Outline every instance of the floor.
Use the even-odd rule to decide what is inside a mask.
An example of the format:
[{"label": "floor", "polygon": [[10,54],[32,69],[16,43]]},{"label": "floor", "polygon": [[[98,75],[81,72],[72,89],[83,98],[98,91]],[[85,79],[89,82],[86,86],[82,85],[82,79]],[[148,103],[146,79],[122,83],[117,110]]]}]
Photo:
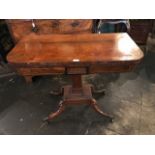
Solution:
[{"label": "floor", "polygon": [[0,76],[0,134],[19,134],[26,135],[28,134],[39,135],[102,135],[108,134],[109,135],[130,135],[155,134],[155,62],[155,55],[151,46],[151,51],[148,50],[143,61],[133,72],[125,73],[96,74],[83,77],[83,81],[94,84],[97,89],[105,89],[105,95],[102,94],[95,97],[97,100],[101,109],[113,115],[114,119],[112,123],[108,122],[105,118],[94,112],[92,108],[87,105],[75,106],[69,106],[64,113],[49,124],[42,121],[42,119],[48,115],[52,111],[56,111],[61,96],[52,96],[50,93],[51,90],[58,90],[62,84],[63,86],[71,81],[65,76],[53,76],[35,77],[33,84],[26,84],[23,78],[15,74],[11,74],[8,76]]}]

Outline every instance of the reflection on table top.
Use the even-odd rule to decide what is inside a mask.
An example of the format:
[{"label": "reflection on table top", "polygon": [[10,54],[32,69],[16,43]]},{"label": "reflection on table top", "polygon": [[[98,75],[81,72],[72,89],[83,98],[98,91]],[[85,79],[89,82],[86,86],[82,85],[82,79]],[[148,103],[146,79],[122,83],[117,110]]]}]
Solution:
[{"label": "reflection on table top", "polygon": [[17,64],[28,65],[36,65],[45,64],[50,66],[57,65],[64,65],[71,64],[69,65],[80,64],[84,64],[89,65],[99,63],[97,64],[114,63],[122,63],[122,64],[130,62],[135,63],[139,62],[143,57],[143,53],[141,50],[130,37],[127,33],[120,33],[98,34],[69,34],[59,35],[55,34],[47,35],[37,35],[33,33],[28,35],[19,41],[9,54],[7,57],[9,63],[19,65]]}]

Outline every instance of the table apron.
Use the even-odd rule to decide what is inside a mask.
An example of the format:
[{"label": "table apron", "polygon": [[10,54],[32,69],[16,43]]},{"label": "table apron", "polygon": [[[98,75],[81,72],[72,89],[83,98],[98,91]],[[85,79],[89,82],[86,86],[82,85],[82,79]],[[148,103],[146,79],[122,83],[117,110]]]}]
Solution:
[{"label": "table apron", "polygon": [[123,65],[119,64],[121,65],[99,65],[81,66],[73,66],[55,67],[16,67],[16,70],[19,74],[24,75],[30,75],[34,76],[37,75],[41,75],[64,74],[71,75],[82,74],[80,75],[89,74],[101,73],[118,72],[127,72],[132,70],[136,66],[135,64],[131,64]]}]

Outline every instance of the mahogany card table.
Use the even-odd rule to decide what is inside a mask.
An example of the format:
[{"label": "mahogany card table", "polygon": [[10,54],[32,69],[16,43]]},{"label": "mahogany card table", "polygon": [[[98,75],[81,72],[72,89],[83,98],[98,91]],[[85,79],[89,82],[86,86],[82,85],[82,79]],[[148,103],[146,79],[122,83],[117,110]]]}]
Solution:
[{"label": "mahogany card table", "polygon": [[55,112],[50,114],[45,120],[49,121],[61,114],[65,109],[66,105],[71,104],[80,104],[82,103],[89,104],[100,114],[111,120],[112,120],[112,116],[101,110],[98,105],[95,99],[93,98],[92,93],[94,90],[92,85],[88,84],[83,84],[82,81],[81,76],[87,74],[105,73],[112,72],[128,72],[133,70],[136,66],[143,58],[143,52],[130,37],[127,33],[120,33],[98,34],[59,34],[39,35],[32,33],[22,38],[16,45],[8,55],[7,57],[9,64],[13,66],[21,75],[25,72],[37,72],[42,69],[46,70],[46,74],[65,74],[71,77],[72,81],[72,85],[67,85],[61,88],[62,99],[59,104],[59,109]]}]

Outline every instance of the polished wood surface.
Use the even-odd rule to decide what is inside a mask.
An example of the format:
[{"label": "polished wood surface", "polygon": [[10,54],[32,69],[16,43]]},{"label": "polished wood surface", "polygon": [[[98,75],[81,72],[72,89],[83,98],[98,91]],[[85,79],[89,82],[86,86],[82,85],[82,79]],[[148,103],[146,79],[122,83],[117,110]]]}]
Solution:
[{"label": "polished wood surface", "polygon": [[[135,67],[143,58],[143,53],[140,49],[129,36],[125,33],[99,34],[83,34],[49,35],[37,35],[33,33],[20,40],[17,44],[8,55],[8,62],[16,68],[21,74],[25,74],[28,81],[31,81],[31,72],[39,72],[39,67],[44,69],[40,71],[46,70],[45,72],[61,74],[66,74],[71,75],[72,79],[72,85],[65,86],[61,89],[61,93],[63,97],[59,104],[59,109],[55,112],[50,114],[45,120],[49,122],[49,121],[58,116],[65,110],[66,105],[71,104],[79,104],[84,103],[89,104],[100,114],[111,120],[112,116],[102,111],[98,106],[96,100],[92,96],[93,86],[82,83],[81,75],[86,74],[96,73],[111,72],[122,72],[129,71]],[[54,71],[55,67],[59,67],[59,71],[55,70]]]},{"label": "polished wood surface", "polygon": [[68,66],[87,65],[92,65],[100,64],[98,65],[111,64],[131,64],[129,63],[135,64],[139,62],[143,57],[143,53],[140,49],[129,36],[125,33],[100,34],[91,34],[57,35],[37,35],[32,33],[21,40],[9,54],[7,58],[8,58],[9,63],[18,66],[28,67],[29,66],[33,67],[44,66],[48,67],[51,66],[63,66],[70,65]]},{"label": "polished wood surface", "polygon": [[146,45],[147,41],[147,40],[149,33],[152,33],[153,25],[153,19],[140,19],[138,20],[130,20],[130,28],[131,26],[129,33],[129,34],[136,43],[140,45],[140,44],[142,45]]},{"label": "polished wood surface", "polygon": [[[9,29],[15,44],[21,40],[23,38],[33,32],[38,35],[43,34],[74,34],[78,33],[79,34],[92,33],[93,31],[93,20],[91,19],[33,19],[35,20],[29,19],[9,19],[7,20],[6,20]],[[37,76],[49,75],[54,74],[64,74],[65,70],[65,68],[63,67],[51,67],[53,68],[38,66],[34,68],[31,67],[27,68],[17,68],[17,72],[23,76],[24,76],[25,79],[27,83],[32,82],[32,77]]]}]

